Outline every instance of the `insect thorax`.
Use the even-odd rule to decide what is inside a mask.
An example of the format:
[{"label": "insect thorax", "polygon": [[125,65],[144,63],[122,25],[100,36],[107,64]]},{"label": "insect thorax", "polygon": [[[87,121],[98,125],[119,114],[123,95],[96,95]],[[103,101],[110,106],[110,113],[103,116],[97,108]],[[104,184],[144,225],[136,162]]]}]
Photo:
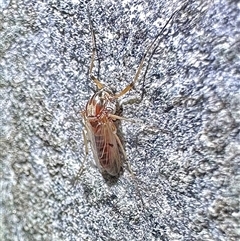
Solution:
[{"label": "insect thorax", "polygon": [[111,114],[115,114],[116,110],[116,99],[115,99],[113,94],[109,89],[105,88],[103,88],[94,94],[88,102],[86,106],[86,116],[89,117],[99,117],[102,115]]}]

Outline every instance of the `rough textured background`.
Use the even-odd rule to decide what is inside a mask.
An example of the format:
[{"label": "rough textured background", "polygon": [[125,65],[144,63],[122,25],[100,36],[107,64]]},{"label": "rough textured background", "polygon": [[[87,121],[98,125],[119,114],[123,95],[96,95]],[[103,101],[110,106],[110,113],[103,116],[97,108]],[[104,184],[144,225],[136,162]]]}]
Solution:
[{"label": "rough textured background", "polygon": [[235,0],[197,1],[188,1],[187,7],[179,12],[164,32],[159,46],[149,64],[146,76],[141,78],[135,89],[121,99],[124,117],[140,119],[141,123],[122,122],[126,152],[136,180],[126,170],[115,185],[108,186],[99,172],[91,163],[92,156],[89,157],[83,173],[75,186],[71,184],[80,167],[84,157],[84,150],[80,112],[93,92],[94,87],[87,76],[91,54],[91,35],[89,31],[88,8],[92,20],[97,40],[99,77],[106,84],[120,90],[130,82],[145,50],[174,11],[187,2],[181,1],[135,0],[90,1],[44,1],[0,0],[0,58],[1,148],[0,152],[1,162],[1,216],[0,241],[30,240],[165,240],[173,241],[184,240],[228,240],[235,241],[240,239],[240,144],[239,121],[240,123],[240,2]]}]

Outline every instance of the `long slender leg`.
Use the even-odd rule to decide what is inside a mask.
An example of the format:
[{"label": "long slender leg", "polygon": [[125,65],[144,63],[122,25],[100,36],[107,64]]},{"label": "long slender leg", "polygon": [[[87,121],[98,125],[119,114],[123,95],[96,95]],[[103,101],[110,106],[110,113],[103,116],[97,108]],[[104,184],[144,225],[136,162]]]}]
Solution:
[{"label": "long slender leg", "polygon": [[137,121],[123,117],[116,115],[112,114],[108,114],[108,116],[114,120],[122,120],[129,121],[134,123]]},{"label": "long slender leg", "polygon": [[83,130],[83,135],[85,150],[85,154],[84,159],[81,166],[78,171],[78,172],[75,178],[74,177],[73,185],[74,187],[82,174],[84,170],[84,166],[88,155],[88,148],[87,143],[88,145],[87,140],[86,134]]},{"label": "long slender leg", "polygon": [[[119,138],[116,133],[114,134],[118,144],[119,145],[124,156],[125,160],[127,164],[127,168],[133,179],[137,182],[136,176],[134,174],[129,163],[127,159],[127,156],[125,151]],[[144,204],[141,193],[137,184],[136,182],[136,186],[135,184],[138,194],[143,206],[144,206]]]},{"label": "long slender leg", "polygon": [[90,14],[89,17],[89,21],[90,27],[92,38],[92,45],[93,43],[92,54],[91,61],[89,69],[89,75],[90,77],[97,86],[99,90],[100,89],[101,89],[105,86],[92,74],[93,66],[94,68],[94,63],[96,52],[96,40],[95,35],[93,29],[92,23],[90,19]]},{"label": "long slender leg", "polygon": [[[137,70],[134,78],[132,82],[128,85],[121,91],[113,96],[116,98],[118,98],[122,96],[132,89],[136,83],[140,74],[142,68],[147,55],[152,47],[154,46],[156,42],[160,35],[162,35],[163,32],[166,28],[169,23],[173,18],[175,14],[179,12],[179,11],[185,7],[185,5],[179,9],[174,12],[170,17],[163,27],[159,34],[155,37],[154,41],[150,44],[141,60],[141,61]],[[154,48],[152,53],[149,59],[150,61],[152,57],[152,56],[156,50],[160,42],[158,42]]]}]

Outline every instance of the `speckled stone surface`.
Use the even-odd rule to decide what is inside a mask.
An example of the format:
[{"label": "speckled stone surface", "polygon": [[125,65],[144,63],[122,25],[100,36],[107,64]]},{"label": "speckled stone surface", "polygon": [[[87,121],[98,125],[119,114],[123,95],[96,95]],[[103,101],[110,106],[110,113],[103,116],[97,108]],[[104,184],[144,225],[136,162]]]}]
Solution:
[{"label": "speckled stone surface", "polygon": [[[1,190],[0,201],[0,240],[9,241],[62,240],[66,241],[95,240],[227,241],[240,240],[240,127],[240,2],[231,0],[201,1],[164,1],[150,0],[56,1],[15,1],[0,0],[0,149],[0,184]],[[126,153],[135,178],[126,169],[115,184],[109,185],[95,166],[91,152],[87,158],[83,172],[76,183],[72,184],[85,157],[85,151],[82,133],[83,127],[80,114],[95,88],[88,76],[92,45],[88,14],[91,18],[96,36],[98,54],[94,73],[107,85],[118,92],[131,82],[144,52],[175,10],[186,4],[184,8],[179,11],[163,33],[159,45],[150,61],[148,56],[140,78],[134,89],[120,100],[123,110],[122,115],[138,122],[122,121],[121,125]]]}]

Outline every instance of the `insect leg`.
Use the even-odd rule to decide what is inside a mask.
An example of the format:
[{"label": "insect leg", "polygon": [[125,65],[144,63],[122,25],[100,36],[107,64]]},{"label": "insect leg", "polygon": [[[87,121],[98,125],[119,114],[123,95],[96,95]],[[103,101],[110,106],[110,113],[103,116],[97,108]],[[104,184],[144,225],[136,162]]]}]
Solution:
[{"label": "insect leg", "polygon": [[93,29],[92,23],[90,19],[90,14],[89,17],[89,21],[90,27],[92,38],[93,49],[92,50],[92,54],[89,70],[89,75],[90,77],[97,86],[99,90],[100,89],[101,89],[105,86],[92,74],[93,66],[94,68],[94,63],[96,52],[96,39]]},{"label": "insect leg", "polygon": [[118,145],[119,145],[124,156],[125,161],[127,158],[127,156],[122,144],[117,134],[114,132],[114,135],[117,141]]},{"label": "insect leg", "polygon": [[[142,58],[138,68],[136,72],[135,76],[132,82],[128,85],[121,91],[113,96],[116,98],[118,98],[122,96],[132,89],[136,83],[137,81],[143,66],[145,60],[147,55],[150,51],[153,46],[155,45],[155,46],[150,57],[149,56],[149,60],[151,60],[152,56],[156,50],[159,44],[161,39],[158,41],[156,45],[155,44],[157,40],[162,34],[163,32],[166,28],[169,23],[173,18],[175,14],[179,12],[179,11],[185,7],[187,6],[183,5],[180,9],[176,10],[170,17],[161,30],[157,35],[153,41],[148,47],[145,52]],[[145,74],[143,75],[146,75],[146,71]],[[147,68],[148,70],[148,65]]]},{"label": "insect leg", "polygon": [[[119,145],[124,156],[124,158],[127,164],[127,168],[132,177],[135,181],[137,181],[136,178],[136,177],[133,172],[129,163],[127,160],[127,156],[125,151],[119,138],[115,132],[114,134],[118,144]],[[141,193],[140,192],[139,188],[136,182],[136,188],[141,201],[143,206],[144,206],[144,204]]]},{"label": "insect leg", "polygon": [[84,166],[89,152],[88,151],[87,139],[86,134],[83,130],[82,133],[83,131],[83,135],[85,150],[85,154],[84,159],[80,168],[79,169],[77,174],[75,178],[74,177],[73,185],[74,187],[82,174],[84,170]]},{"label": "insect leg", "polygon": [[122,120],[129,121],[134,123],[137,121],[127,118],[112,114],[108,114],[108,116],[114,120]]}]

